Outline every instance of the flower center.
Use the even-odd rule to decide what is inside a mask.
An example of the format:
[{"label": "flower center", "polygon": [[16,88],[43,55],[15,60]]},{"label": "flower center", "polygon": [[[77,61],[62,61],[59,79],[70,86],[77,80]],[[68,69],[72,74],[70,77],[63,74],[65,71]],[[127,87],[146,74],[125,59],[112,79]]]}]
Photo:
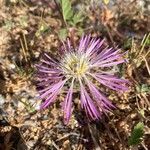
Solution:
[{"label": "flower center", "polygon": [[70,53],[68,54],[66,54],[62,62],[61,61],[61,66],[63,67],[61,67],[65,75],[76,77],[76,78],[81,77],[84,75],[89,68],[89,62],[87,58],[88,57],[84,55],[86,54]]}]

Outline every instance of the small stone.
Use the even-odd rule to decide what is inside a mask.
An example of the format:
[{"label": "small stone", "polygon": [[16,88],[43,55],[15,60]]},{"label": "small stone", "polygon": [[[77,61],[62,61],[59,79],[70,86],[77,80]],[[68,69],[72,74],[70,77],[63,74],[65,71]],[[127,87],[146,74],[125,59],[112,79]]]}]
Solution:
[{"label": "small stone", "polygon": [[35,141],[33,140],[29,141],[26,142],[26,143],[29,147],[33,147],[35,143]]},{"label": "small stone", "polygon": [[133,114],[132,112],[131,117],[132,119],[136,117],[138,115],[135,113]]},{"label": "small stone", "polygon": [[13,64],[9,64],[9,68],[11,69],[15,69],[17,67]]},{"label": "small stone", "polygon": [[122,110],[126,109],[130,109],[130,106],[125,104],[117,104],[120,109]]},{"label": "small stone", "polygon": [[51,145],[52,141],[51,143],[51,140],[49,140],[45,143],[48,145]]},{"label": "small stone", "polygon": [[5,100],[3,96],[1,94],[0,97],[0,106],[2,106],[4,104]]}]

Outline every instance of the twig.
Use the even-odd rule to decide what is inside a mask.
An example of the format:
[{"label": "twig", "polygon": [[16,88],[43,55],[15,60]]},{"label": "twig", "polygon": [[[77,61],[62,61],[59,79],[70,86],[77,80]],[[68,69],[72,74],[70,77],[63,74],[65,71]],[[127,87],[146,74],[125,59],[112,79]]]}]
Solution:
[{"label": "twig", "polygon": [[28,61],[25,48],[24,47],[22,39],[20,37],[20,42],[23,54],[26,62],[28,62]]},{"label": "twig", "polygon": [[[145,96],[145,94],[141,94],[141,96],[138,94],[138,96],[139,98],[142,99],[142,97],[143,97],[145,101],[150,108],[150,103],[146,96]],[[143,96],[141,97],[141,96]]]},{"label": "twig", "polygon": [[[107,124],[106,126],[106,123],[103,119],[102,122],[107,130],[109,138],[110,138],[110,142],[113,138],[114,139],[108,126]],[[115,128],[114,124],[112,124],[115,131],[120,141],[124,147],[124,150],[126,150],[125,145],[118,133]],[[118,150],[119,148],[115,140],[114,141],[117,148]],[[108,116],[107,114],[107,116],[110,122],[110,118]]]},{"label": "twig", "polygon": [[25,48],[28,54],[28,47],[26,38],[24,33],[23,32],[23,36],[25,47]]},{"label": "twig", "polygon": [[52,144],[57,150],[61,150],[60,149],[58,146],[57,144],[56,146],[56,144],[52,139]]},{"label": "twig", "polygon": [[108,34],[112,44],[113,44],[114,48],[115,46],[112,35],[111,34],[109,28],[107,24],[104,25]]},{"label": "twig", "polygon": [[148,149],[143,142],[141,144],[145,150],[149,150]]},{"label": "twig", "polygon": [[[98,140],[95,138],[95,135],[93,135],[93,130],[94,130],[96,129],[92,129],[90,125],[89,124],[88,122],[88,127],[93,141],[95,146],[95,150],[101,150]],[[95,126],[95,125],[94,124],[94,126]]]},{"label": "twig", "polygon": [[150,76],[150,68],[148,63],[145,57],[143,57],[143,59],[145,62],[146,67],[149,74]]}]

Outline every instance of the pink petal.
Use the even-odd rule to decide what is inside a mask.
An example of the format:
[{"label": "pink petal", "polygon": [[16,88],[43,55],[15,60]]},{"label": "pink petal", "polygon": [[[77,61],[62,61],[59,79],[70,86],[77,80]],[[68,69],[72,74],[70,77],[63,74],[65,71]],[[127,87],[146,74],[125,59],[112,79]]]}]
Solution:
[{"label": "pink petal", "polygon": [[94,120],[99,118],[100,116],[100,114],[97,109],[94,105],[94,103],[83,86],[82,84],[81,87],[81,104],[82,108],[84,108],[87,115],[88,117],[89,115],[91,119]]},{"label": "pink petal", "polygon": [[64,123],[67,124],[68,124],[69,121],[71,116],[71,111],[72,101],[73,87],[73,83],[70,88],[64,101],[64,107],[63,105],[64,113]]}]

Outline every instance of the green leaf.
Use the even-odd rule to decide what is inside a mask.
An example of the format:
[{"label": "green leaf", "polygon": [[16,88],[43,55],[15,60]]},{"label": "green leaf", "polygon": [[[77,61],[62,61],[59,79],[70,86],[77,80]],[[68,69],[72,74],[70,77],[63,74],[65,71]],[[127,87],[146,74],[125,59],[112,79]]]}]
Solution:
[{"label": "green leaf", "polygon": [[73,21],[74,25],[75,25],[80,22],[82,22],[84,18],[81,12],[76,13],[73,17]]},{"label": "green leaf", "polygon": [[124,42],[123,47],[124,49],[128,49],[131,48],[132,44],[132,38],[127,38],[129,39],[125,39]]},{"label": "green leaf", "polygon": [[3,28],[9,31],[14,27],[14,23],[10,20],[4,20],[4,24]]},{"label": "green leaf", "polygon": [[78,30],[77,34],[80,36],[82,36],[84,32],[84,29],[79,27]]},{"label": "green leaf", "polygon": [[140,109],[142,110],[139,110],[139,112],[141,115],[141,116],[145,118],[145,114],[144,109]]},{"label": "green leaf", "polygon": [[49,29],[48,25],[44,22],[42,21],[39,26],[37,32],[35,34],[37,37],[41,35],[47,31],[49,30]]},{"label": "green leaf", "polygon": [[150,86],[146,84],[142,84],[141,89],[142,94],[143,93],[146,92],[150,92]]},{"label": "green leaf", "polygon": [[103,0],[103,2],[107,5],[109,2],[109,0]]},{"label": "green leaf", "polygon": [[73,10],[72,9],[70,0],[61,0],[62,11],[63,17],[65,21],[70,20],[73,16]]},{"label": "green leaf", "polygon": [[63,41],[66,39],[67,35],[67,29],[63,28],[64,29],[60,29],[58,33],[59,38]]},{"label": "green leaf", "polygon": [[136,145],[140,143],[142,136],[143,138],[144,130],[144,124],[141,122],[139,122],[134,128],[131,134],[131,136],[128,141],[128,144],[131,146]]},{"label": "green leaf", "polygon": [[19,18],[19,22],[22,27],[27,27],[28,25],[28,16],[22,16]]},{"label": "green leaf", "polygon": [[147,84],[144,84],[136,86],[136,89],[138,93],[146,93],[150,92],[150,86]]}]

